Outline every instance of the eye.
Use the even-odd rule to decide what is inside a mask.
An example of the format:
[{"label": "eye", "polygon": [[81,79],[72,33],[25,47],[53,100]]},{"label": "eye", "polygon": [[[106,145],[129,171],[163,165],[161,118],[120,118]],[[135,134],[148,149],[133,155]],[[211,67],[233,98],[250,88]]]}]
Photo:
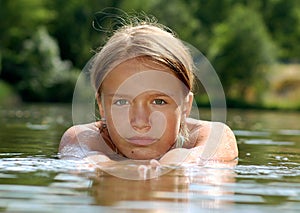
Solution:
[{"label": "eye", "polygon": [[120,100],[116,100],[114,103],[114,104],[119,106],[128,105],[129,103],[129,101],[125,99],[118,99]]},{"label": "eye", "polygon": [[163,105],[168,103],[162,99],[154,99],[152,103],[152,104],[159,105]]}]

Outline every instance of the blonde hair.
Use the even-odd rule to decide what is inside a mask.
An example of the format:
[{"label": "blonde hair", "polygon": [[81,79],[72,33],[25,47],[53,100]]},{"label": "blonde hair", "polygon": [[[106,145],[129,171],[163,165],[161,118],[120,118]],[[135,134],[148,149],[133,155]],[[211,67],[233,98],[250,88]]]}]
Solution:
[{"label": "blonde hair", "polygon": [[169,68],[174,71],[174,74],[184,83],[188,90],[192,91],[194,78],[193,73],[193,60],[188,50],[185,46],[170,30],[163,26],[156,23],[140,22],[141,23],[130,24],[122,27],[113,34],[102,49],[95,56],[93,63],[91,76],[92,84],[100,97],[101,91],[101,84],[108,72],[121,63],[129,59],[136,58],[146,58],[151,60],[156,63],[160,64]]}]

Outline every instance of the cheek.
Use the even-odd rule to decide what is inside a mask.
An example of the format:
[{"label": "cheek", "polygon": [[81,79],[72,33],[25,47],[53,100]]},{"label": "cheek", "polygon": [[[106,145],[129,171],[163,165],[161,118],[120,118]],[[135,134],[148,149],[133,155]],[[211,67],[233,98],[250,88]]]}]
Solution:
[{"label": "cheek", "polygon": [[165,135],[169,135],[167,136],[169,137],[175,136],[176,137],[179,131],[180,125],[180,112],[176,110],[177,111],[173,111],[175,112],[165,114],[166,122],[166,130]]},{"label": "cheek", "polygon": [[152,112],[149,119],[150,119],[151,127],[150,131],[149,131],[151,135],[153,135],[157,138],[161,138],[172,129],[173,123],[166,114],[163,113],[158,111],[154,111],[156,112]]},{"label": "cheek", "polygon": [[107,109],[106,113],[107,117],[107,122],[108,128],[112,138],[116,136],[118,137],[123,136],[124,136],[124,132],[127,132],[129,123],[128,120],[129,119],[128,116],[129,109],[124,108],[120,109],[119,107],[119,109],[115,107],[110,106],[105,109]]}]

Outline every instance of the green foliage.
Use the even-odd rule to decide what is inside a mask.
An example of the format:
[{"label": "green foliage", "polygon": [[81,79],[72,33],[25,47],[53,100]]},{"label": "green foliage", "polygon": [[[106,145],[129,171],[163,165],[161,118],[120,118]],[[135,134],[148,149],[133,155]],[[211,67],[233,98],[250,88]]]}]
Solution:
[{"label": "green foliage", "polygon": [[[127,12],[143,13],[155,16],[159,22],[173,29],[181,39],[192,44],[211,60],[220,77],[228,97],[234,101],[248,101],[249,93],[259,102],[259,93],[266,88],[266,84],[264,74],[270,72],[265,68],[277,58],[282,62],[300,62],[300,0],[200,0],[176,0],[172,1],[162,0],[149,0],[145,1],[135,0],[108,0],[104,1],[96,0],[71,0],[67,1],[57,0],[0,0],[0,79],[14,86],[22,96],[23,100],[32,101],[67,101],[72,98],[73,88],[76,77],[75,69],[81,69],[93,54],[93,50],[104,44],[107,34],[105,30],[97,30],[93,28],[92,23],[95,14],[107,7],[118,8]],[[96,14],[100,20],[107,18],[104,13]]]},{"label": "green foliage", "polygon": [[0,80],[0,104],[3,105],[8,105],[17,103],[19,100],[17,99],[19,99],[13,88],[8,84],[5,82]]},{"label": "green foliage", "polygon": [[299,43],[300,39],[300,0],[280,0],[274,1],[270,0],[265,2],[261,9],[261,13],[263,16],[266,24],[268,28],[279,48],[279,56],[282,61],[289,62],[293,61],[300,62],[300,47]]},{"label": "green foliage", "polygon": [[261,84],[264,79],[264,74],[265,70],[261,68],[276,61],[275,50],[269,35],[259,14],[255,11],[244,6],[238,5],[232,9],[231,14],[225,20],[214,27],[214,35],[211,39],[208,56],[211,60],[217,71],[223,84],[223,86],[229,97],[243,100],[246,96],[247,90],[255,84]]},{"label": "green foliage", "polygon": [[76,67],[83,68],[87,61],[91,58],[93,54],[93,50],[97,49],[103,41],[105,36],[104,32],[97,32],[93,27],[92,23],[94,16],[97,12],[102,10],[107,7],[117,7],[116,3],[114,3],[118,1],[110,0],[103,1],[95,0],[84,1],[80,0],[70,0],[66,1],[50,1],[49,6],[53,10],[55,10],[57,14],[57,18],[51,21],[48,26],[49,30],[54,36],[59,43],[61,58],[70,60]]},{"label": "green foliage", "polygon": [[0,48],[4,53],[3,48],[5,51],[12,50],[10,51],[17,50],[22,47],[23,40],[31,36],[34,31],[41,25],[45,25],[55,18],[55,14],[54,10],[49,10],[47,7],[47,1],[27,0],[18,0],[14,1],[8,0],[0,0],[0,39],[1,43]]},{"label": "green foliage", "polygon": [[[55,40],[50,36],[45,28],[39,28],[31,38],[24,41],[23,49],[22,50],[18,57],[18,64],[21,69],[16,69],[15,74],[13,69],[9,74],[16,86],[24,101],[70,101],[72,97],[70,97],[74,88],[76,77],[75,73],[70,73],[71,67],[70,62],[60,60],[58,45]],[[14,76],[18,79],[13,79]]]},{"label": "green foliage", "polygon": [[189,41],[191,44],[196,45],[202,43],[204,43],[206,38],[204,33],[198,33],[202,28],[201,21],[190,12],[191,6],[188,2],[180,0],[174,0],[168,3],[168,6],[166,6],[166,1],[155,0],[143,1],[136,0],[134,1],[130,0],[126,0],[121,3],[119,7],[126,11],[131,12],[133,7],[137,11],[143,11],[147,14],[155,16],[159,21],[159,23],[169,26],[172,30],[176,32],[180,38],[185,41]]}]

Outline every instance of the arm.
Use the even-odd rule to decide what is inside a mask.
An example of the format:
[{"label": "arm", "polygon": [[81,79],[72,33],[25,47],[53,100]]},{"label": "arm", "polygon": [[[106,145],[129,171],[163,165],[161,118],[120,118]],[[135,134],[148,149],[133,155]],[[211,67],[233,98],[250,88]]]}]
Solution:
[{"label": "arm", "polygon": [[238,151],[235,137],[233,133],[229,127],[224,124],[220,123],[204,122],[200,121],[201,125],[195,125],[190,134],[190,138],[196,140],[193,148],[179,148],[173,149],[168,152],[158,161],[153,159],[149,161],[146,161],[144,165],[137,165],[136,169],[137,168],[140,179],[145,179],[149,176],[155,177],[161,174],[160,171],[161,166],[170,164],[175,165],[179,165],[182,163],[198,163],[196,164],[204,163],[207,165],[221,167],[223,168],[224,166],[232,168],[237,163],[236,159],[238,155]]},{"label": "arm", "polygon": [[[217,143],[213,143],[217,145],[216,146],[209,160],[227,162],[235,160],[238,158],[238,149],[236,140],[235,136],[233,132],[227,125],[220,123],[215,123],[217,132],[219,128],[221,132],[222,130],[221,137],[219,140],[217,138]],[[213,141],[207,141],[209,143]],[[214,134],[214,132],[211,133]],[[214,139],[214,137],[211,138]]]},{"label": "arm", "polygon": [[76,134],[79,130],[79,126],[72,126],[64,133],[61,139],[59,146],[59,157],[62,159],[82,159],[85,155],[83,151],[80,146],[79,142],[78,141],[77,134]]},{"label": "arm", "polygon": [[69,128],[64,134],[61,139],[59,147],[59,154],[61,159],[79,159],[77,160],[83,159],[89,161],[90,163],[99,162],[106,162],[111,160],[103,153],[101,146],[101,138],[99,133],[94,123],[92,124],[77,125]]},{"label": "arm", "polygon": [[201,125],[194,125],[195,128],[193,129],[191,137],[196,141],[194,147],[188,149],[184,148],[180,148],[174,149],[165,154],[160,160],[160,163],[165,164],[176,164],[185,162],[186,163],[199,162],[199,160],[208,161],[229,162],[235,160],[238,156],[238,152],[236,140],[234,135],[231,129],[226,125],[221,123],[213,122],[201,122]]},{"label": "arm", "polygon": [[179,148],[173,149],[165,154],[159,161],[151,159],[148,166],[144,165],[138,167],[140,177],[145,179],[149,170],[151,175],[151,169],[155,169],[159,175],[159,171],[160,166],[171,164],[179,165],[182,163],[205,163],[205,165],[209,164],[212,166],[222,167],[226,166],[231,168],[236,165],[237,161],[235,160],[238,156],[238,151],[235,137],[233,133],[230,128],[226,125],[221,123],[213,122],[205,122],[199,121],[197,125],[193,125],[193,127],[190,135],[190,139],[196,140],[194,147],[190,148]]}]

